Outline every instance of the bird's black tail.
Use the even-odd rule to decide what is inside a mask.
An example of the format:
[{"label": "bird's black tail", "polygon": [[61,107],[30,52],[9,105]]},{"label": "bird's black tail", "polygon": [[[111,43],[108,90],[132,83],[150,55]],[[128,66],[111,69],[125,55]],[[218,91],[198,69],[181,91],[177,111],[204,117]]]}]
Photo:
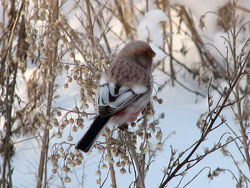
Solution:
[{"label": "bird's black tail", "polygon": [[97,117],[92,124],[88,130],[77,144],[75,148],[80,150],[84,152],[88,152],[94,142],[102,129],[106,126],[105,125],[110,118],[110,116],[106,117],[102,117],[98,116]]}]

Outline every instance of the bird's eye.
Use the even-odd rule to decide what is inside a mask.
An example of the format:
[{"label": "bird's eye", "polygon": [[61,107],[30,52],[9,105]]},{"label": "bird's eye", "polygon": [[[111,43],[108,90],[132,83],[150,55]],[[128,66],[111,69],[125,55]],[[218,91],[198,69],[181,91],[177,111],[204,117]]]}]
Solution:
[{"label": "bird's eye", "polygon": [[143,51],[142,55],[145,56],[149,55],[148,54],[148,51]]}]

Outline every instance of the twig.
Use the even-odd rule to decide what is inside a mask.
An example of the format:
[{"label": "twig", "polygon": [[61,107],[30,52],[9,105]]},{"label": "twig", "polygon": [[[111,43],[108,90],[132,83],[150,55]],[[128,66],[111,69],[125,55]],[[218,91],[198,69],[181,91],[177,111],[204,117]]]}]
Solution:
[{"label": "twig", "polygon": [[141,170],[141,166],[140,165],[136,154],[135,147],[132,143],[130,135],[127,129],[124,129],[125,132],[127,136],[128,141],[127,145],[128,144],[129,149],[131,156],[135,162],[138,173],[138,174],[140,185],[139,187],[141,188],[145,188],[144,179],[142,174],[143,174]]},{"label": "twig", "polygon": [[178,165],[174,170],[160,186],[160,188],[164,188],[171,179],[175,177],[177,173],[183,166],[189,162],[189,160],[193,155],[200,145],[205,139],[213,127],[217,119],[220,115],[222,111],[225,107],[225,105],[228,101],[229,97],[239,80],[242,74],[246,64],[249,56],[250,56],[250,51],[247,55],[247,57],[240,68],[237,75],[236,74],[233,80],[232,85],[228,90],[225,97],[220,106],[214,117],[211,117],[211,120],[205,132],[203,133],[198,141],[194,147],[185,159],[180,163]]},{"label": "twig", "polygon": [[[48,49],[48,58],[49,66],[47,71],[48,71],[49,76],[51,76],[52,80],[47,82],[48,86],[47,101],[46,115],[50,120],[52,106],[52,102],[54,93],[54,87],[55,79],[56,75],[52,73],[57,66],[58,44],[59,39],[58,38],[58,27],[56,31],[54,36],[56,39],[56,45],[53,49],[53,51]],[[44,184],[43,186],[46,187],[47,181],[47,167],[48,157],[49,137],[49,131],[46,127],[46,123],[44,126],[44,133],[42,138],[42,142],[41,151],[38,170],[37,184],[36,187],[38,188],[42,188],[42,184],[42,180],[44,180]],[[59,6],[59,0],[51,2],[51,3],[48,9],[52,10],[49,15],[49,20],[48,20],[51,25],[54,24],[55,18],[58,18],[58,14],[59,14],[58,10]],[[53,28],[49,27],[49,31]],[[50,31],[49,34],[50,35]]]},{"label": "twig", "polygon": [[[86,56],[77,44],[76,41],[77,41],[75,37],[77,37],[65,29],[62,25],[61,23],[61,27],[69,38],[70,38],[71,42],[71,43],[81,55],[85,62],[91,72],[96,72],[97,70],[96,68],[92,66],[86,57]],[[73,30],[72,31],[73,33]]]},{"label": "twig", "polygon": [[119,0],[114,0],[115,6],[116,4],[116,9],[117,9],[120,21],[123,25],[123,27],[125,31],[127,38],[131,38],[133,41],[133,35],[129,34],[131,33],[130,30],[131,32],[129,25],[124,17],[123,11],[121,5],[118,1]]},{"label": "twig", "polygon": [[91,13],[90,8],[91,10],[90,5],[90,4],[89,0],[84,1],[86,2],[87,12],[86,16],[87,14],[88,24],[89,36],[91,41],[92,47],[93,48],[95,47],[94,36],[94,32],[92,22]]},{"label": "twig", "polygon": [[[170,34],[168,46],[169,51],[170,69],[172,84],[172,86],[174,86],[174,82],[176,77],[174,68],[173,63],[173,35],[171,35]],[[170,2],[168,1],[167,9],[167,13],[169,22],[168,26],[169,24],[169,30],[171,31],[168,31],[172,34],[173,32],[172,16],[171,15]]]},{"label": "twig", "polygon": [[183,186],[183,188],[187,187],[191,182],[195,179],[206,169],[212,170],[211,169],[210,167],[205,167],[199,171],[192,179]]},{"label": "twig", "polygon": [[226,73],[226,71],[224,67],[208,52],[203,50],[203,42],[198,33],[195,27],[192,19],[189,15],[184,6],[180,5],[179,7],[180,7],[181,14],[182,16],[184,21],[191,32],[192,34],[192,38],[200,54],[202,59],[208,61],[206,62],[204,61],[208,67],[208,65],[207,63],[213,67],[213,70],[216,76],[218,76],[225,77]]},{"label": "twig", "polygon": [[246,8],[239,5],[236,5],[235,8],[246,12],[250,14],[250,10]]},{"label": "twig", "polygon": [[17,144],[23,142],[34,139],[39,137],[41,136],[34,136],[32,137],[18,141],[13,143],[13,144]]},{"label": "twig", "polygon": [[[204,98],[206,97],[206,96],[198,91],[193,90],[189,88],[183,84],[179,81],[178,82],[177,78],[175,78],[176,83],[177,83],[185,89],[192,93],[193,93]],[[171,75],[168,75],[170,74],[157,67],[157,69],[161,71],[165,74],[171,77]]]},{"label": "twig", "polygon": [[[15,94],[15,90],[17,75],[17,71],[18,65],[16,64],[15,63],[11,71],[13,76],[13,79],[11,79],[11,76],[7,77],[6,79],[5,100],[6,115],[5,116],[6,121],[4,125],[4,128],[6,131],[3,144],[3,161],[1,179],[2,180],[1,185],[2,188],[5,188],[12,185],[12,171],[10,162],[11,162],[10,158],[11,158],[13,150],[10,140],[11,140],[11,131],[13,123],[14,123],[12,117],[12,113]],[[13,12],[13,20],[9,22],[13,24],[10,31],[10,35],[8,39],[8,45],[6,50],[5,51],[1,60],[1,64],[5,67],[6,59],[10,52],[12,48],[12,46],[14,35],[21,13],[22,10],[24,6],[24,0],[22,0],[20,7],[17,13],[15,19],[14,16],[15,16]],[[11,8],[13,8],[14,10],[15,5],[15,1],[11,1]],[[3,75],[1,75],[1,79],[4,83]],[[9,173],[6,173],[7,167],[8,169]],[[9,181],[7,183],[7,176]],[[9,66],[8,69],[10,69]],[[9,71],[11,70],[6,70]]]},{"label": "twig", "polygon": [[94,115],[96,115],[96,113],[88,113],[84,111],[82,112],[74,110],[70,110],[62,107],[57,107],[57,109],[60,109],[65,111],[74,113],[81,114],[85,116]]},{"label": "twig", "polygon": [[[111,175],[112,188],[117,188],[117,186],[115,172],[114,168],[113,163],[112,164],[109,160],[109,168]],[[110,145],[107,144],[107,153],[108,157],[112,158],[111,150]],[[110,143],[108,142],[109,138],[109,137],[106,135],[105,137],[106,143]]]},{"label": "twig", "polygon": [[109,175],[110,169],[109,169],[105,178],[101,186],[100,187],[100,188],[104,187],[105,183],[107,180]]}]

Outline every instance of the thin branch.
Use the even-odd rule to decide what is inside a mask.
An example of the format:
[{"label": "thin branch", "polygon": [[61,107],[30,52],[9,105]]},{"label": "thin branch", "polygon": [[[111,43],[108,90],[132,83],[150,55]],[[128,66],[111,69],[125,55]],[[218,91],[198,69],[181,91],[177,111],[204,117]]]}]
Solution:
[{"label": "thin branch", "polygon": [[201,169],[192,179],[183,186],[183,188],[187,187],[190,183],[194,181],[194,179],[195,179],[206,169],[212,170],[211,169],[210,167],[205,167]]},{"label": "thin branch", "polygon": [[135,147],[132,142],[131,139],[130,135],[127,129],[124,130],[127,136],[128,141],[128,145],[131,156],[135,162],[138,174],[140,185],[139,187],[141,188],[145,188],[144,179],[142,174],[143,174],[141,170],[141,166],[139,162],[136,154]]},{"label": "thin branch", "polygon": [[[112,164],[109,160],[109,169],[111,174],[111,178],[112,186],[113,188],[117,188],[117,184],[116,180],[115,171],[113,163]],[[111,150],[110,145],[107,144],[107,155],[112,158]],[[106,135],[105,137],[106,143],[109,143],[109,137]]]},{"label": "thin branch", "polygon": [[[206,96],[198,91],[193,90],[189,88],[183,84],[179,81],[178,82],[177,78],[175,78],[176,83],[177,83],[185,89],[190,92],[202,97],[205,98]],[[157,67],[157,69],[161,71],[165,74],[171,77],[172,76],[168,73]]]},{"label": "thin branch", "polygon": [[240,68],[239,72],[238,73],[233,80],[232,85],[228,90],[226,95],[214,117],[212,119],[212,117],[207,129],[206,130],[201,136],[197,143],[185,159],[180,163],[178,165],[174,170],[160,186],[160,188],[164,188],[171,179],[175,177],[177,173],[183,166],[189,162],[189,160],[193,155],[198,148],[205,139],[213,127],[217,119],[220,115],[222,111],[225,107],[225,105],[228,101],[229,97],[239,80],[243,72],[249,56],[250,56],[250,52],[249,52],[246,59],[245,60]]}]

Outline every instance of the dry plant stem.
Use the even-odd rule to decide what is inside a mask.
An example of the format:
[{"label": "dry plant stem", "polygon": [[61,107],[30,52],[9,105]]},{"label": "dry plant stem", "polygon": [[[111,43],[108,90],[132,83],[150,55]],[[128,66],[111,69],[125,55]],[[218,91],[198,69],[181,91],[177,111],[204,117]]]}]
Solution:
[{"label": "dry plant stem", "polygon": [[240,167],[239,163],[238,162],[235,158],[230,152],[228,156],[232,159],[232,160],[239,172],[240,176],[244,177],[248,182],[250,182],[250,178],[249,180],[248,175],[245,175],[245,174]]},{"label": "dry plant stem", "polygon": [[131,31],[129,26],[125,18],[124,17],[123,11],[121,6],[119,2],[117,1],[119,0],[114,0],[114,2],[118,12],[120,21],[123,25],[123,27],[125,31],[127,38],[131,38],[129,39],[133,40],[133,36],[129,33],[132,33],[129,31]]},{"label": "dry plant stem", "polygon": [[[109,162],[109,167],[111,175],[112,188],[117,188],[117,186],[115,172],[114,168],[113,163]],[[107,153],[109,157],[112,157],[111,150],[109,145],[107,145]],[[105,136],[106,143],[110,143],[109,142],[108,136]]]},{"label": "dry plant stem", "polygon": [[131,156],[135,162],[135,163],[138,173],[140,186],[138,187],[142,188],[145,188],[144,180],[143,176],[144,178],[141,166],[139,162],[136,154],[135,147],[132,142],[130,135],[127,129],[124,130],[127,136],[128,141],[128,145],[129,151],[131,155]]},{"label": "dry plant stem", "polygon": [[[7,187],[6,176],[7,175],[6,172],[7,164],[9,167],[10,163],[11,153],[13,150],[8,147],[11,147],[10,139],[11,137],[12,119],[11,115],[12,111],[12,105],[14,101],[14,91],[16,82],[17,66],[16,64],[13,77],[13,80],[8,79],[7,83],[6,96],[6,122],[4,125],[4,126],[6,129],[6,133],[3,145],[4,151],[3,157],[2,176],[2,188],[3,188]],[[10,179],[11,177],[11,169],[9,169],[8,176]],[[10,180],[9,183],[11,182]]]},{"label": "dry plant stem", "polygon": [[77,40],[74,35],[73,35],[67,31],[67,30],[62,27],[61,27],[69,38],[70,38],[72,44],[75,49],[76,47],[76,50],[80,53],[86,64],[91,72],[96,72],[97,70],[96,68],[91,65],[87,59],[85,54],[83,52],[79,47],[76,42],[77,42]]},{"label": "dry plant stem", "polygon": [[171,13],[170,4],[168,1],[167,6],[167,13],[169,21],[169,27],[170,31],[169,31],[171,34],[169,38],[168,48],[169,50],[170,70],[171,74],[172,86],[174,86],[175,74],[175,73],[173,65],[173,37],[172,32],[173,34],[172,20]]},{"label": "dry plant stem", "polygon": [[209,167],[205,167],[199,171],[194,177],[183,186],[183,188],[187,187],[190,183],[194,181],[194,179],[196,179],[205,169],[209,169],[211,172],[211,168]]},{"label": "dry plant stem", "polygon": [[[103,19],[103,15],[102,14],[98,15],[99,13],[97,14],[95,11],[94,7],[93,7],[91,3],[91,10],[93,13],[95,15],[98,26],[103,33],[100,38],[101,39],[103,37],[106,47],[109,53],[111,53],[111,49],[107,38],[106,36],[106,32],[105,30],[107,29],[103,29],[103,25],[102,24],[101,19]],[[109,25],[108,23],[105,27],[108,28],[108,24]]]},{"label": "dry plant stem", "polygon": [[[167,47],[166,42],[168,45],[168,41],[166,36],[167,36],[167,25],[169,25],[165,22],[162,23],[163,27],[163,36],[165,36],[166,38],[166,40],[163,40],[162,49],[165,53],[166,49],[166,45]],[[158,9],[160,9],[164,12],[166,12],[166,7],[169,6],[169,1],[167,0],[168,1],[164,1],[158,2],[160,1],[156,0],[155,3]],[[162,69],[165,70],[166,70],[166,67],[167,63],[162,63]],[[160,65],[160,62],[159,63]]]},{"label": "dry plant stem", "polygon": [[[12,177],[11,179],[12,173],[11,160],[10,160],[13,150],[9,147],[12,147],[11,142],[10,144],[11,138],[11,132],[13,121],[11,115],[12,117],[12,110],[15,96],[15,92],[16,78],[18,65],[12,61],[13,65],[13,71],[12,73],[13,77],[9,76],[6,81],[5,105],[6,111],[6,116],[5,114],[6,121],[4,125],[4,129],[6,129],[6,133],[3,144],[3,150],[4,148],[3,157],[3,164],[1,168],[2,170],[1,187],[3,188],[8,187],[12,185]],[[17,14],[15,18],[12,22],[14,22],[13,26],[11,28],[10,35],[8,41],[8,45],[4,55],[2,59],[1,64],[4,65],[7,57],[11,51],[14,34],[17,25],[20,17],[20,15],[24,5],[24,1],[22,1],[21,5]],[[15,2],[15,0],[14,2],[13,0],[11,5],[14,10]],[[8,174],[6,171],[8,167]],[[6,181],[8,176],[8,182]],[[14,16],[16,15],[11,15]]]},{"label": "dry plant stem", "polygon": [[[5,45],[3,47],[3,49],[6,49],[3,54],[2,56],[1,63],[1,67],[6,67],[4,65],[9,51],[11,48],[14,36],[14,33],[16,29],[16,27],[20,18],[21,12],[24,6],[24,0],[22,0],[22,2],[20,6],[19,10],[16,17],[15,16],[15,20],[13,20],[15,15],[10,15],[12,16],[10,22],[9,27],[11,28],[10,35],[8,40],[7,47],[4,47]],[[3,80],[5,69],[3,68],[1,70],[0,78],[1,77],[0,81],[3,81],[4,79]],[[13,0],[11,3],[11,9],[15,10],[14,9],[15,5],[15,1]],[[5,15],[4,12],[3,10],[3,15]],[[12,23],[13,21],[13,25]],[[1,84],[3,84],[2,82]]]},{"label": "dry plant stem", "polygon": [[91,14],[91,9],[90,5],[91,7],[89,0],[86,0],[87,13],[86,16],[87,14],[88,24],[88,32],[89,38],[91,42],[93,54],[94,55],[95,44],[94,37],[94,33],[92,21]]},{"label": "dry plant stem", "polygon": [[[49,131],[46,127],[46,125],[44,125],[44,133],[42,139],[42,145],[39,163],[38,172],[37,183],[36,188],[41,188],[42,186],[43,175],[45,174],[44,181],[44,187],[47,187],[46,182],[47,184],[47,162],[49,142]],[[48,89],[47,104],[46,115],[50,120],[51,113],[53,96],[54,92],[54,85],[55,77],[54,73],[53,73],[56,67],[57,61],[57,45],[56,45],[53,51],[49,49],[47,49],[49,53],[48,54],[48,58],[49,68],[48,73],[50,77],[51,75],[52,80],[48,81]],[[59,4],[58,0],[50,3],[49,4],[49,5],[51,9],[49,16],[49,20],[50,24],[53,24],[53,19],[58,18],[58,14]],[[56,44],[57,44],[58,44],[58,29],[55,36],[49,36],[52,37],[56,37],[57,39]],[[51,123],[49,122],[48,122],[46,123]]]},{"label": "dry plant stem", "polygon": [[72,113],[80,114],[87,117],[88,116],[92,115],[96,115],[96,113],[88,113],[84,111],[80,112],[79,110],[70,110],[65,108],[59,107],[56,108],[62,110]]},{"label": "dry plant stem", "polygon": [[148,0],[144,0],[146,1],[146,12],[150,11],[149,10],[149,4]]},{"label": "dry plant stem", "polygon": [[4,56],[3,61],[5,61],[5,60],[10,49],[11,49],[12,43],[14,37],[14,33],[16,29],[16,27],[20,18],[21,12],[24,6],[24,0],[22,0],[22,3],[21,4],[18,12],[13,25],[11,29],[11,31],[8,43],[7,49]]},{"label": "dry plant stem", "polygon": [[38,171],[37,184],[36,188],[40,188],[42,187],[42,183],[44,171],[45,163],[45,156],[47,152],[46,150],[48,145],[49,136],[49,132],[45,127],[44,133],[42,139],[42,146],[40,156]]},{"label": "dry plant stem", "polygon": [[180,163],[178,165],[174,170],[160,186],[160,188],[164,188],[172,178],[176,177],[176,175],[181,168],[186,164],[190,161],[189,160],[193,155],[200,145],[205,139],[214,126],[215,122],[220,115],[222,111],[225,107],[229,97],[235,87],[238,83],[243,73],[245,66],[248,61],[250,54],[250,52],[249,52],[246,57],[245,61],[243,62],[241,67],[240,67],[238,72],[235,76],[234,78],[231,86],[228,90],[223,101],[218,110],[213,118],[212,117],[207,129],[203,133],[197,143],[186,158]]},{"label": "dry plant stem", "polygon": [[247,132],[246,130],[246,126],[244,126],[242,114],[241,104],[241,100],[237,100],[240,98],[239,93],[239,84],[237,84],[236,87],[235,92],[237,103],[237,108],[238,112],[237,114],[239,122],[240,130],[242,137],[242,142],[246,158],[246,162],[248,166],[249,174],[250,172],[250,150],[248,142],[248,138],[246,132]]},{"label": "dry plant stem", "polygon": [[[205,98],[205,95],[197,91],[193,90],[189,88],[183,84],[176,78],[175,79],[176,84],[177,83],[182,87],[188,91],[197,95],[197,96],[201,96],[201,97]],[[158,70],[162,71],[162,72],[170,77],[172,76],[168,73],[158,68]]]},{"label": "dry plant stem", "polygon": [[209,65],[213,67],[214,71],[215,74],[218,75],[218,74],[222,77],[226,77],[227,74],[225,68],[208,52],[203,50],[203,44],[204,44],[197,31],[194,25],[193,21],[187,12],[185,8],[186,7],[180,6],[181,10],[181,14],[183,17],[183,19],[189,29],[192,34],[192,39],[194,42],[200,54],[201,58],[207,67]]},{"label": "dry plant stem", "polygon": [[246,12],[250,14],[250,10],[246,8],[239,5],[236,5],[235,8]]},{"label": "dry plant stem", "polygon": [[[235,96],[237,103],[237,117],[239,122],[240,130],[242,137],[242,142],[245,154],[246,160],[246,164],[247,162],[249,173],[250,171],[250,157],[248,139],[246,133],[246,128],[244,125],[242,114],[242,110],[241,105],[242,100],[240,100],[239,87],[239,83],[237,83],[235,89]],[[233,21],[234,19],[233,25],[234,25],[231,31],[233,36],[232,38],[233,42],[232,46],[230,45],[233,57],[234,64],[234,68],[235,74],[239,68],[239,64],[240,64],[237,59],[236,48],[237,44],[237,40],[236,21],[237,21],[236,14],[235,10],[234,8],[233,17]],[[235,8],[236,6],[236,1],[233,1],[233,4]]]}]

